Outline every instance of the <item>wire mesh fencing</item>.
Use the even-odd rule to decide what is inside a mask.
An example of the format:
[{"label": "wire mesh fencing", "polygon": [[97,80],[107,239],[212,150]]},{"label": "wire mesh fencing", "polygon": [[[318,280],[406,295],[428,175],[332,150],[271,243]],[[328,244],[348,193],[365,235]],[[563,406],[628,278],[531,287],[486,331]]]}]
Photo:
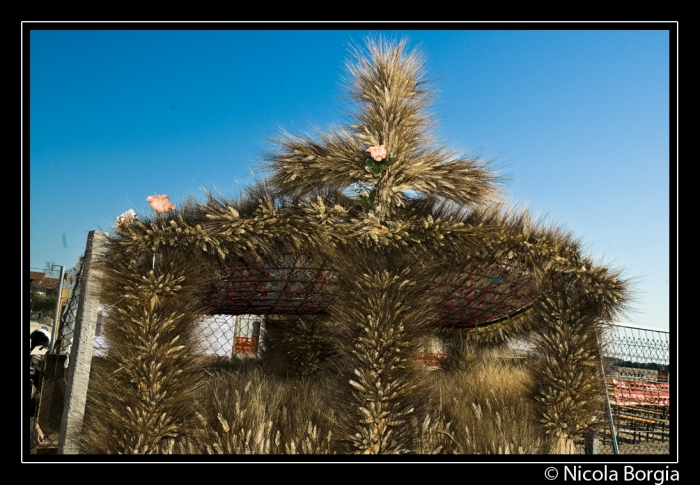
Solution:
[{"label": "wire mesh fencing", "polygon": [[195,336],[196,356],[204,361],[211,360],[225,361],[237,358],[258,358],[261,343],[261,331],[264,327],[264,317],[255,315],[226,315],[221,314],[203,317],[196,323]]},{"label": "wire mesh fencing", "polygon": [[30,422],[29,439],[29,449],[32,454],[56,453],[64,405],[71,348],[73,341],[81,287],[81,277],[83,273],[83,260],[81,259],[75,268],[66,272],[66,283],[71,289],[68,299],[57,326],[53,345],[49,342],[47,346],[40,346],[33,349],[30,354],[30,376],[31,388],[28,413]]},{"label": "wire mesh fencing", "polygon": [[606,427],[599,437],[600,443],[599,454],[670,454],[670,424],[672,420],[669,381],[669,354],[670,344],[668,332],[624,325],[616,325],[603,336],[604,351],[602,357],[602,362],[607,391]]},{"label": "wire mesh fencing", "polygon": [[[230,360],[234,358],[254,358],[258,356],[258,351],[261,344],[261,331],[264,327],[264,317],[255,315],[230,315],[218,314],[203,317],[194,324],[194,358],[204,362],[215,360]],[[99,357],[107,355],[109,346],[104,337],[104,327],[107,321],[108,307],[100,304],[98,311],[95,332],[93,355]]]}]

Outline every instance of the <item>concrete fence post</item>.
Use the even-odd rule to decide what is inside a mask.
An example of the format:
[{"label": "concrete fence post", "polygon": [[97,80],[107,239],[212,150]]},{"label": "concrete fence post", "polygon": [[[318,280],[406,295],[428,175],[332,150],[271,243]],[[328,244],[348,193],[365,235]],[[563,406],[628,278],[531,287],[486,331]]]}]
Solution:
[{"label": "concrete fence post", "polygon": [[62,414],[57,454],[79,454],[78,438],[81,431],[85,408],[93,350],[95,330],[98,312],[102,273],[98,268],[97,263],[106,250],[107,233],[100,231],[91,231],[88,235],[84,260],[84,266],[76,318],[72,349],[70,357],[63,414]]}]

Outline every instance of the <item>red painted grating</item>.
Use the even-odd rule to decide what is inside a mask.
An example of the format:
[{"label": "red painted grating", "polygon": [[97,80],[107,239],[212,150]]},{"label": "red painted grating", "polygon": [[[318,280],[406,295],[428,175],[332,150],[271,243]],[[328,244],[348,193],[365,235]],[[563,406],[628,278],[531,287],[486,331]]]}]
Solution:
[{"label": "red painted grating", "polygon": [[243,314],[266,315],[315,314],[324,312],[330,301],[328,286],[332,284],[336,273],[330,266],[315,263],[310,256],[285,255],[274,267],[261,268],[244,262],[230,269],[204,296],[204,302],[213,308],[216,314],[229,314],[238,315]]},{"label": "red painted grating", "polygon": [[[203,300],[216,314],[291,315],[324,313],[332,302],[334,282],[338,274],[331,266],[321,261],[314,261],[310,255],[284,255],[276,264],[262,267],[243,262],[229,269],[205,294]],[[497,262],[492,264],[478,263],[473,265],[468,273],[455,273],[438,282],[431,283],[429,291],[439,296],[440,326],[455,328],[469,328],[493,324],[523,311],[532,305],[532,281],[527,271],[521,267],[504,265]]]},{"label": "red painted grating", "polygon": [[633,405],[658,406],[669,407],[669,383],[653,383],[641,381],[635,381],[612,379],[616,404],[621,405]]},{"label": "red painted grating", "polygon": [[235,341],[234,350],[236,353],[251,354],[256,354],[258,347],[258,338],[235,337]]},{"label": "red painted grating", "polygon": [[522,312],[531,306],[533,301],[530,295],[533,286],[530,276],[524,268],[504,265],[497,262],[491,264],[479,263],[475,264],[468,273],[447,275],[447,282],[431,284],[432,291],[440,295],[442,301],[438,305],[441,314],[440,325],[444,327],[469,328],[493,324]]}]

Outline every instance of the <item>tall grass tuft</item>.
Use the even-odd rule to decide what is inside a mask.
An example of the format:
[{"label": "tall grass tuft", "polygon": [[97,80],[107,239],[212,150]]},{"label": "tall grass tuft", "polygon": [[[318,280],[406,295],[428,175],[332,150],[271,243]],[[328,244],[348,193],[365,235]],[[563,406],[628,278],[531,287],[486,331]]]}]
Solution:
[{"label": "tall grass tuft", "polygon": [[332,431],[333,411],[324,398],[318,382],[305,379],[287,379],[264,373],[258,362],[250,359],[236,360],[213,370],[204,387],[204,392],[198,404],[199,431],[194,438],[192,448],[200,453],[215,454],[323,454],[332,452],[334,435]]},{"label": "tall grass tuft", "polygon": [[421,429],[422,435],[428,435],[427,442],[419,451],[439,448],[441,453],[473,454],[539,454],[545,452],[543,431],[536,418],[532,401],[527,398],[527,390],[532,384],[529,372],[519,364],[511,363],[496,350],[481,352],[477,359],[474,351],[465,354],[465,365],[448,370],[438,370],[431,373],[431,385],[433,396],[431,411],[431,421],[426,430]]}]

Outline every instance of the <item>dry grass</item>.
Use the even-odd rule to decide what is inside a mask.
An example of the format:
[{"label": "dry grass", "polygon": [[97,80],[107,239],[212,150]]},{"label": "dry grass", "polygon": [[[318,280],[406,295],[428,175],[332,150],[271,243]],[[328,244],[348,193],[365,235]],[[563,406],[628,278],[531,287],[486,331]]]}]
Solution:
[{"label": "dry grass", "polygon": [[440,445],[442,453],[474,454],[539,454],[544,452],[543,446],[545,442],[542,429],[535,417],[532,401],[527,398],[527,389],[532,385],[527,370],[500,357],[497,351],[486,351],[477,357],[475,353],[466,354],[462,366],[448,371],[440,370],[432,372],[433,406],[431,410],[433,425],[428,428],[430,436],[428,450]]},{"label": "dry grass", "polygon": [[317,383],[302,379],[285,379],[265,374],[261,369],[258,362],[248,359],[227,364],[214,371],[208,381],[199,404],[200,428],[192,440],[191,452],[218,454],[324,454],[333,452],[333,435],[332,431],[333,411]]},{"label": "dry grass", "polygon": [[[373,429],[352,413],[348,416],[337,416],[348,408],[333,398],[344,395],[342,379],[284,377],[264,372],[259,360],[243,359],[209,369],[202,396],[198,402],[199,429],[186,444],[173,452],[217,454],[318,454],[367,452],[357,442],[348,439],[348,417],[356,420],[354,430]],[[401,446],[398,452],[414,454],[540,454],[546,451],[543,431],[534,418],[532,403],[527,399],[528,375],[525,369],[506,362],[490,352],[477,358],[467,355],[464,367],[449,371],[420,369],[423,381],[424,399],[430,403],[401,416],[404,429],[394,446]]]}]

